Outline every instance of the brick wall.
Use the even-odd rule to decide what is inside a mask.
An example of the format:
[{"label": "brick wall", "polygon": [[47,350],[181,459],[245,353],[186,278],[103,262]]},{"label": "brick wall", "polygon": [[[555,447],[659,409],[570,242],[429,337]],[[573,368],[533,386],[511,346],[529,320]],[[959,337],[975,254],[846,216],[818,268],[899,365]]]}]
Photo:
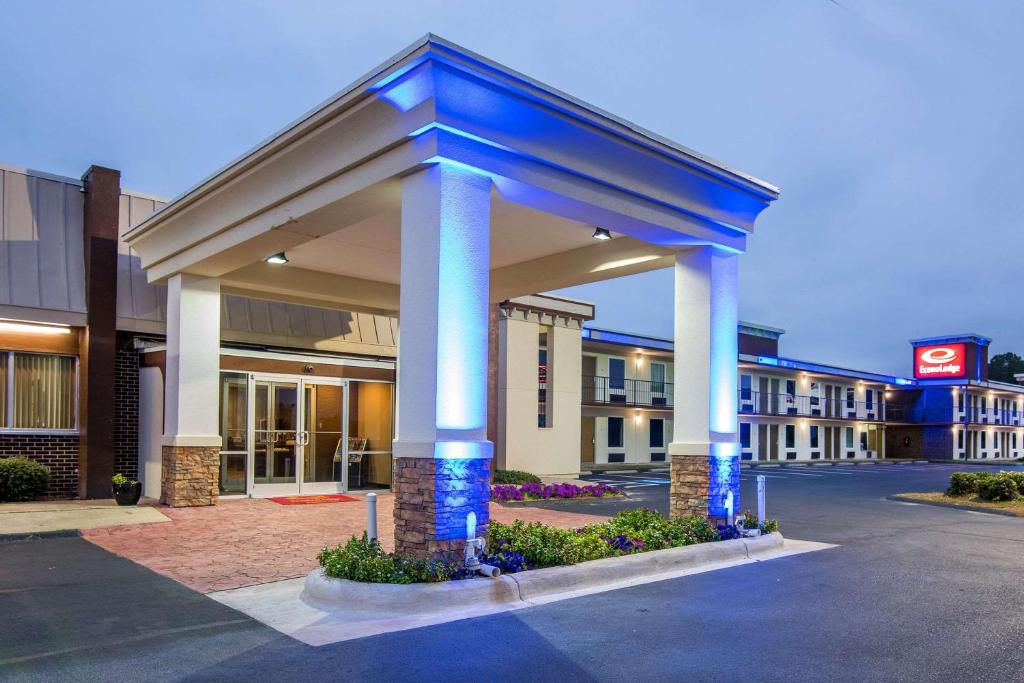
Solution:
[{"label": "brick wall", "polygon": [[133,478],[138,478],[138,426],[139,404],[139,354],[133,347],[133,337],[118,336],[115,364],[114,415],[114,472]]},{"label": "brick wall", "polygon": [[36,460],[49,467],[52,472],[47,495],[57,497],[73,497],[77,495],[78,479],[79,436],[75,435],[67,436],[20,434],[0,434],[0,457],[23,456]]}]

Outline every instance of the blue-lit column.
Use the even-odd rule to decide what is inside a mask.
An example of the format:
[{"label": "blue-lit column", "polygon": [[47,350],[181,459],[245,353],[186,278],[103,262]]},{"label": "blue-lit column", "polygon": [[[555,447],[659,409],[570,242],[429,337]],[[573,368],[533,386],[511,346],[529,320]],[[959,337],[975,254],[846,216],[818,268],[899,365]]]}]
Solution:
[{"label": "blue-lit column", "polygon": [[677,254],[675,268],[675,327],[673,439],[668,449],[672,459],[671,512],[673,516],[700,515],[725,518],[730,490],[734,510],[739,512],[739,453],[737,411],[737,255],[712,247],[702,247]]},{"label": "blue-lit column", "polygon": [[478,536],[486,535],[488,521],[489,469],[493,446],[486,438],[490,206],[491,178],[460,166],[441,162],[402,179],[400,330],[397,427],[394,448],[396,550],[423,556],[432,556],[459,550],[464,546],[467,514],[476,513]]}]

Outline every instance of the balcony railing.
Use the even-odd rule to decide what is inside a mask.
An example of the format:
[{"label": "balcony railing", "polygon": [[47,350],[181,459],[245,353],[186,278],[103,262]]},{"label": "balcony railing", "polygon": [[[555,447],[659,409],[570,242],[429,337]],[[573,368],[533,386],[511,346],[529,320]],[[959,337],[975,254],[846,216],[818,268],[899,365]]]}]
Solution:
[{"label": "balcony railing", "polygon": [[885,410],[879,401],[867,402],[861,401],[810,396],[793,395],[784,393],[765,393],[739,389],[739,413],[756,415],[814,417],[842,419],[855,419],[865,421],[880,421],[885,419]]},{"label": "balcony railing", "polygon": [[582,400],[583,404],[604,405],[615,405],[633,407],[671,407],[673,403],[673,383],[646,380],[626,379],[615,379],[597,376],[582,376]]}]

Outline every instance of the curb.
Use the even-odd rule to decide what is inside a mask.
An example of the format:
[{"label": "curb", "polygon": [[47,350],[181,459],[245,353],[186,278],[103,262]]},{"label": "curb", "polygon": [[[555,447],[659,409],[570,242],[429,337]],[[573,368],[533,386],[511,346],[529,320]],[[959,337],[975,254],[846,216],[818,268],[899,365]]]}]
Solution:
[{"label": "curb", "polygon": [[538,569],[488,580],[478,579],[431,584],[373,584],[325,577],[322,569],[316,569],[307,576],[300,599],[308,605],[325,610],[343,609],[355,612],[372,613],[377,620],[388,615],[428,614],[463,608],[468,604],[480,605],[509,606],[567,593],[608,588],[633,580],[658,577],[673,572],[726,562],[751,559],[781,549],[784,542],[783,536],[777,532],[752,539],[735,539],[583,562],[576,565]]},{"label": "curb", "polygon": [[1009,517],[1020,519],[1024,519],[1024,516],[1005,510],[993,509],[970,505],[962,505],[933,501],[922,500],[911,498],[904,498],[897,495],[886,496],[886,500],[895,502],[917,504],[956,510],[970,511]]},{"label": "curb", "polygon": [[52,538],[70,538],[81,537],[81,530],[77,529],[65,529],[63,530],[58,530],[31,532],[8,533],[0,534],[0,543],[33,540],[40,540]]}]

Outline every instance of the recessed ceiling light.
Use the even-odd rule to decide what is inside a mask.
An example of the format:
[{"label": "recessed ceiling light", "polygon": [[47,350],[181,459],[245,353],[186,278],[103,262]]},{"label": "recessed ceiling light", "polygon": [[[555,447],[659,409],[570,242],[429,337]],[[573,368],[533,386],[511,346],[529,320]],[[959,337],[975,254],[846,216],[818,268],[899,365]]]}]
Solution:
[{"label": "recessed ceiling light", "polygon": [[280,252],[269,256],[265,258],[265,262],[272,264],[284,264],[289,262],[284,252]]},{"label": "recessed ceiling light", "polygon": [[593,234],[593,238],[600,240],[607,240],[611,239],[610,233],[607,229],[601,228],[596,228]]}]

